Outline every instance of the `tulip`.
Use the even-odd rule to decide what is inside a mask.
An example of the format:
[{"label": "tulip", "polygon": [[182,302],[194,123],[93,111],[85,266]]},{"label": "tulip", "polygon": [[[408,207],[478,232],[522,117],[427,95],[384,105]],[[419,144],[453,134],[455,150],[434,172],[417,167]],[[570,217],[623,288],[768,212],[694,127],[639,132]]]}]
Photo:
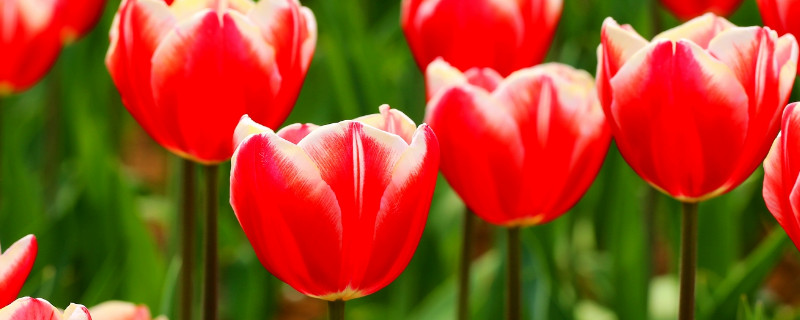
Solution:
[{"label": "tulip", "polygon": [[698,202],[724,194],[741,184],[756,168],[766,155],[779,128],[780,116],[795,80],[798,46],[793,35],[779,36],[772,29],[757,27],[736,27],[726,20],[710,13],[658,35],[649,43],[628,26],[620,26],[610,17],[604,22],[601,35],[602,43],[598,50],[598,91],[619,150],[630,166],[647,182],[657,189],[684,203],[682,244],[680,320],[693,318],[694,263],[696,256],[696,211]]},{"label": "tulip", "polygon": [[[228,160],[233,152],[232,136],[240,118],[245,114],[274,129],[285,120],[293,106],[309,66],[316,44],[316,23],[313,13],[296,0],[263,0],[256,3],[250,0],[126,0],[121,3],[110,32],[111,43],[106,58],[106,65],[127,109],[151,137],[168,150],[184,158],[184,201],[183,218],[183,271],[182,289],[183,295],[191,295],[192,233],[194,226],[192,208],[193,162],[207,165],[206,242],[206,291],[205,312],[208,318],[215,314],[216,298],[216,228],[217,164]],[[191,319],[191,297],[184,297],[183,316]]]},{"label": "tulip", "polygon": [[33,266],[38,250],[38,245],[35,236],[29,235],[19,240],[10,246],[5,252],[1,252],[0,257],[0,308],[4,307],[14,301],[19,293]]},{"label": "tulip", "polygon": [[0,310],[0,320],[15,320],[19,319],[30,320],[93,320],[88,310],[85,306],[77,304],[70,304],[68,308],[63,312],[53,306],[48,301],[38,298],[24,297],[17,300]]},{"label": "tulip", "polygon": [[416,249],[425,225],[436,180],[439,158],[438,142],[432,130],[425,123],[418,127],[403,113],[385,105],[380,107],[380,113],[342,122],[321,126],[295,124],[275,132],[243,116],[235,135],[238,147],[232,159],[230,201],[238,220],[261,262],[268,271],[303,294],[330,301],[332,317],[340,319],[344,301],[368,295],[388,285],[404,270]]},{"label": "tulip", "polygon": [[[478,216],[490,223],[509,228],[509,245],[518,246],[518,228],[545,223],[554,219],[570,209],[586,191],[597,174],[606,154],[610,141],[610,132],[595,91],[594,81],[588,73],[560,64],[546,64],[517,71],[504,79],[495,71],[488,69],[471,69],[464,73],[442,60],[436,60],[428,66],[426,73],[427,90],[433,98],[428,102],[426,120],[437,133],[440,140],[442,157],[441,171],[455,191]],[[518,267],[518,247],[510,247],[509,266]],[[512,304],[518,302],[518,293],[510,291]],[[518,286],[518,277],[509,280],[509,285]],[[509,310],[510,318],[517,311],[513,305]]]},{"label": "tulip", "polygon": [[[153,320],[148,307],[144,305],[136,305],[132,303],[119,301],[107,301],[91,308],[89,310],[92,315],[93,320]],[[166,317],[160,316],[154,320],[167,320]]]},{"label": "tulip", "polygon": [[775,140],[764,162],[763,196],[767,207],[792,240],[796,247],[800,248],[800,225],[798,218],[800,214],[800,203],[796,202],[799,190],[795,187],[798,181],[798,168],[800,145],[796,131],[800,129],[800,111],[797,107],[799,103],[792,103],[786,107],[782,119],[781,132]]},{"label": "tulip", "polygon": [[133,116],[158,143],[178,155],[205,164],[219,163],[230,158],[233,152],[231,138],[240,117],[247,113],[257,121],[273,128],[281,124],[291,111],[312,57],[316,41],[316,23],[312,12],[294,0],[266,0],[255,3],[249,0],[223,1],[178,0],[170,5],[160,0],[127,0],[122,2],[110,32],[111,43],[106,60],[106,64],[127,108]]},{"label": "tulip", "polygon": [[683,20],[688,20],[710,12],[722,16],[729,16],[738,8],[742,1],[743,0],[660,0],[665,7],[676,16]]},{"label": "tulip", "polygon": [[0,4],[0,96],[21,92],[32,86],[42,78],[54,63],[65,41],[76,39],[91,28],[100,16],[104,0],[53,0],[49,1],[35,0],[3,0]]},{"label": "tulip", "polygon": [[561,15],[563,5],[562,0],[402,0],[401,24],[410,48],[420,68],[424,70],[428,64],[438,57],[442,57],[458,69],[464,71],[476,67],[489,67],[505,76],[516,70],[540,63],[545,57]]}]

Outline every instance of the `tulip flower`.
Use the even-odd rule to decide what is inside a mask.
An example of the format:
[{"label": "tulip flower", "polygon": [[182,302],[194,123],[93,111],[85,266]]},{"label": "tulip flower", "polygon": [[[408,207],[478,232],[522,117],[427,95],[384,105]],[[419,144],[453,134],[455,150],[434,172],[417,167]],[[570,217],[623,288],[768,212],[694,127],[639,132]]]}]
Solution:
[{"label": "tulip flower", "polygon": [[598,49],[598,90],[618,148],[629,165],[647,182],[659,190],[684,203],[682,245],[680,320],[693,316],[694,264],[696,252],[696,211],[698,202],[724,194],[741,184],[756,168],[766,155],[779,127],[781,114],[795,80],[799,45],[791,34],[779,37],[773,29],[757,27],[736,27],[726,20],[710,13],[658,35],[649,43],[628,26],[620,26],[610,17],[603,24],[601,45]]},{"label": "tulip flower", "polygon": [[[542,224],[554,219],[570,209],[586,191],[597,174],[606,154],[610,141],[610,132],[595,91],[594,81],[588,73],[560,64],[546,64],[516,71],[504,79],[495,71],[488,69],[471,69],[464,73],[442,60],[436,60],[427,67],[426,80],[432,99],[428,102],[426,120],[437,133],[440,141],[442,158],[441,171],[453,188],[476,215],[493,224],[508,228],[510,246],[509,266],[518,267],[518,232],[520,227]],[[510,302],[518,303],[518,292],[510,292]],[[517,276],[509,281],[509,285],[518,286],[519,281]],[[511,306],[510,317],[517,311]]]},{"label": "tulip flower", "polygon": [[236,131],[237,150],[232,159],[230,201],[238,220],[261,262],[268,271],[303,294],[329,301],[333,318],[340,318],[344,301],[374,293],[392,282],[405,268],[415,251],[424,228],[436,180],[439,158],[438,142],[432,130],[425,123],[418,127],[403,113],[383,105],[377,114],[323,126],[293,124],[277,132],[243,117]]},{"label": "tulip flower", "polygon": [[563,5],[562,0],[402,0],[401,25],[411,50],[420,68],[424,70],[428,64],[438,57],[442,57],[462,72],[477,66],[491,68],[505,76],[516,70],[540,63],[546,55],[561,15]]},{"label": "tulip flower", "polygon": [[800,162],[800,142],[797,131],[800,130],[800,110],[797,103],[793,103],[785,108],[782,119],[781,132],[775,140],[764,163],[763,197],[769,210],[786,232],[794,243],[796,247],[800,248],[800,224],[798,217],[800,217],[800,205],[797,201],[797,196],[800,191],[796,187],[798,180],[798,162]]},{"label": "tulip flower", "polygon": [[35,236],[29,235],[14,243],[4,252],[0,252],[0,308],[4,307],[14,301],[19,293],[33,266],[38,250],[38,245]]},{"label": "tulip flower", "polygon": [[316,23],[312,12],[294,0],[266,0],[255,3],[249,0],[225,1],[178,0],[169,5],[161,0],[127,0],[122,2],[110,32],[111,43],[106,60],[106,64],[127,108],[133,116],[156,141],[177,155],[205,164],[212,164],[228,160],[233,152],[231,138],[241,116],[247,114],[257,121],[273,128],[281,124],[292,109],[314,52],[316,40]]},{"label": "tulip flower", "polygon": [[[216,228],[217,164],[228,160],[234,151],[232,136],[240,118],[245,114],[274,129],[284,121],[293,107],[311,60],[316,44],[316,21],[311,11],[296,0],[263,0],[256,3],[250,0],[217,1],[213,0],[126,0],[121,3],[110,32],[111,43],[106,58],[106,65],[128,111],[154,140],[170,151],[184,158],[184,199],[183,220],[183,248],[192,248],[193,215],[192,211],[193,161],[206,165],[207,192],[206,235],[206,291],[205,312],[208,318],[215,312],[216,300]],[[191,249],[183,251],[182,295],[191,295]],[[183,317],[191,318],[191,297],[183,297]]]},{"label": "tulip flower", "polygon": [[89,30],[99,18],[105,0],[3,0],[0,6],[0,96],[8,95],[26,90],[40,80],[54,63],[65,41],[74,40]]},{"label": "tulip flower", "polygon": [[676,16],[683,20],[688,20],[710,12],[722,16],[729,16],[738,8],[742,1],[743,0],[660,0],[665,7]]},{"label": "tulip flower", "polygon": [[[93,320],[153,320],[148,307],[144,305],[136,305],[132,303],[120,301],[109,301],[100,304],[89,309],[89,310],[92,315]],[[155,320],[168,320],[163,316],[155,318]]]},{"label": "tulip flower", "polygon": [[66,310],[62,311],[54,307],[48,301],[38,298],[24,297],[17,300],[0,310],[0,320],[16,320],[20,319],[29,320],[92,320],[92,317],[85,306],[77,304],[70,304]]}]

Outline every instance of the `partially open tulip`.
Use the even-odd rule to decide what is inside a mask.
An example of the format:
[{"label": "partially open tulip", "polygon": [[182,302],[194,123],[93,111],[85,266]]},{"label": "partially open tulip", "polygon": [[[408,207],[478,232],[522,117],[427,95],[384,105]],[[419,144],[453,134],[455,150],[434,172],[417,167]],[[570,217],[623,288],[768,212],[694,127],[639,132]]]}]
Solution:
[{"label": "partially open tulip", "polygon": [[443,60],[436,60],[427,67],[426,78],[432,98],[428,103],[426,120],[437,133],[441,146],[442,161],[441,170],[453,188],[476,214],[490,223],[505,226],[528,226],[547,222],[567,211],[579,200],[594,179],[605,157],[610,141],[610,133],[597,97],[592,77],[588,73],[560,64],[546,64],[517,71],[504,79],[490,69],[473,69],[463,74]]},{"label": "partially open tulip", "polygon": [[793,35],[779,36],[772,29],[757,27],[736,27],[726,20],[710,13],[658,35],[649,43],[628,26],[619,26],[612,18],[607,18],[602,27],[602,43],[598,50],[598,90],[618,148],[629,165],[646,181],[658,189],[683,202],[693,203],[726,193],[740,184],[752,173],[767,154],[771,142],[778,132],[781,114],[795,80],[798,46]]},{"label": "partially open tulip", "polygon": [[161,145],[180,156],[205,164],[217,163],[229,159],[233,152],[231,138],[241,116],[247,114],[257,121],[272,128],[279,126],[291,111],[311,60],[316,45],[316,23],[312,12],[294,0],[263,0],[256,3],[250,0],[177,0],[170,4],[162,0],[124,0],[121,4],[110,33],[111,43],[106,60],[106,64],[128,110],[144,129]]},{"label": "partially open tulip", "polygon": [[420,68],[424,70],[428,64],[438,57],[442,57],[455,67],[463,71],[476,67],[489,67],[505,76],[516,70],[540,63],[545,57],[561,15],[563,5],[562,0],[402,0],[401,25],[411,50]]},{"label": "partially open tulip", "polygon": [[88,320],[92,320],[92,317],[85,306],[77,304],[70,304],[66,310],[62,311],[54,307],[48,301],[38,298],[24,297],[17,300],[0,310],[0,320]]},{"label": "partially open tulip", "polygon": [[38,250],[38,245],[35,236],[29,235],[14,243],[5,251],[0,254],[0,309],[14,301],[19,293],[33,266]]},{"label": "partially open tulip", "polygon": [[[93,320],[153,320],[149,308],[144,305],[136,305],[132,303],[120,301],[108,301],[93,307],[89,310],[92,315]],[[166,317],[160,316],[154,320],[166,320]]]},{"label": "partially open tulip", "polygon": [[232,160],[230,202],[241,225],[262,264],[271,273],[304,294],[329,301],[348,300],[371,294],[389,284],[404,270],[416,249],[425,225],[437,175],[439,158],[438,142],[432,130],[425,124],[418,126],[401,112],[382,105],[380,113],[319,127],[296,124],[275,132],[244,117],[237,130],[236,141],[241,141]]},{"label": "partially open tulip", "polygon": [[727,16],[733,13],[739,6],[743,0],[660,0],[665,7],[676,16],[683,20],[688,20],[710,12],[722,16]]},{"label": "partially open tulip", "polygon": [[800,109],[797,102],[787,106],[783,114],[781,132],[775,140],[764,163],[764,170],[763,195],[767,207],[792,240],[797,248],[800,249],[800,188],[797,188],[800,171]]},{"label": "partially open tulip", "polygon": [[32,86],[42,78],[54,63],[65,41],[74,40],[89,30],[99,18],[105,0],[1,0],[0,5],[0,96],[22,91]]}]

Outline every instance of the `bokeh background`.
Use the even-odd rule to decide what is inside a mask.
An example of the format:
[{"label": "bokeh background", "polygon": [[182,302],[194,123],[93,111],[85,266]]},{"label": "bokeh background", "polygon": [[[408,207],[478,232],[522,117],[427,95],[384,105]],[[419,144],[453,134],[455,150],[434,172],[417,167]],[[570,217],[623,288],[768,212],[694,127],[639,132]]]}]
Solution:
[{"label": "bokeh background", "polygon": [[[40,252],[22,294],[46,298],[58,307],[74,302],[90,306],[113,298],[147,304],[153,312],[175,318],[176,292],[180,262],[178,258],[179,159],[163,150],[146,135],[124,109],[104,65],[109,26],[119,1],[109,1],[102,22],[85,38],[64,50],[49,76],[28,92],[0,101],[0,242],[6,246],[28,233],[38,236]],[[674,319],[677,313],[679,221],[679,204],[652,190],[626,164],[612,145],[600,175],[584,198],[570,212],[552,223],[522,230],[524,315],[531,319]],[[400,0],[304,0],[317,16],[320,40],[299,100],[288,121],[325,124],[377,112],[378,105],[388,103],[420,123],[424,114],[424,79],[414,63],[399,26]],[[749,180],[731,193],[701,204],[699,221],[698,319],[796,319],[800,314],[800,255],[768,212],[761,196],[763,170],[758,169]],[[464,205],[443,179],[439,180],[423,239],[410,265],[398,279],[379,293],[347,303],[348,319],[449,319],[454,317],[455,283]],[[221,319],[322,319],[327,316],[324,302],[304,297],[270,275],[259,263],[228,204],[228,165],[221,168],[220,215]],[[679,23],[655,2],[640,0],[565,0],[564,12],[548,59],[594,72],[601,25],[607,15],[634,26],[645,38]],[[477,231],[471,311],[475,319],[497,319],[503,312],[505,234],[482,222]],[[762,24],[754,0],[746,0],[730,20],[738,25]]]}]

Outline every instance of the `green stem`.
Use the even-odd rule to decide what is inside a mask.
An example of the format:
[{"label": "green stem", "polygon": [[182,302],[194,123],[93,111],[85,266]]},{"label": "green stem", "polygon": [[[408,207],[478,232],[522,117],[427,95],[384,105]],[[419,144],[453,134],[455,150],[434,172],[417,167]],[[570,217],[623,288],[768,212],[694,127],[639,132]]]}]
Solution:
[{"label": "green stem", "polygon": [[55,203],[55,199],[57,187],[57,181],[59,160],[60,114],[61,89],[59,79],[55,73],[48,81],[49,89],[49,100],[46,104],[44,118],[45,132],[44,157],[44,166],[43,170],[46,202]]},{"label": "green stem", "polygon": [[679,274],[680,280],[679,315],[678,320],[690,320],[694,319],[695,300],[695,280],[697,249],[697,219],[698,204],[683,202],[682,207],[681,244],[681,254]]},{"label": "green stem", "polygon": [[520,283],[520,252],[519,227],[510,227],[508,230],[507,246],[508,250],[507,279],[507,320],[517,320],[521,319],[521,306]]},{"label": "green stem", "polygon": [[467,208],[464,215],[462,247],[458,278],[459,280],[458,294],[457,319],[462,320],[467,320],[469,317],[469,302],[471,258],[473,243],[473,233],[475,218],[474,214]]},{"label": "green stem", "polygon": [[204,320],[217,320],[218,275],[217,234],[217,220],[218,200],[217,196],[218,182],[218,165],[210,165],[206,167],[205,177],[206,179],[206,208],[207,212],[206,216],[205,269],[205,275],[204,280],[205,284],[204,311]]},{"label": "green stem", "polygon": [[182,159],[183,179],[182,193],[183,191],[182,218],[182,228],[181,233],[182,239],[181,256],[182,254],[181,281],[181,297],[180,301],[181,319],[188,320],[192,320],[193,284],[194,249],[195,229],[195,195],[194,191],[195,181],[195,169],[193,161]]},{"label": "green stem", "polygon": [[328,304],[329,316],[329,320],[344,320],[345,301],[341,300],[337,300],[333,301],[329,301]]}]

